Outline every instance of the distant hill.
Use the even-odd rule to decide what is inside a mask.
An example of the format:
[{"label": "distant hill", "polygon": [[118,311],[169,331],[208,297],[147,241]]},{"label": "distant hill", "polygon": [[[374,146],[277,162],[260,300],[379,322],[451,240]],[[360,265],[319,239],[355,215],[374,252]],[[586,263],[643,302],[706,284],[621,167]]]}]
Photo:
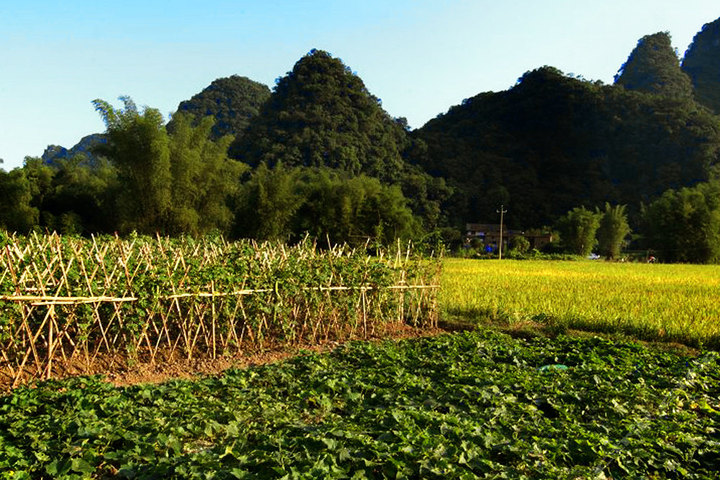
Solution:
[{"label": "distant hill", "polygon": [[720,123],[716,117],[689,98],[649,94],[570,78],[552,67],[544,67],[525,74],[514,88],[503,92],[478,94],[430,121],[413,134],[428,145],[427,153],[418,160],[432,175],[443,177],[457,190],[454,203],[448,212],[456,226],[468,221],[493,221],[499,204],[503,204],[510,210],[506,218],[511,225],[528,228],[550,223],[576,205],[592,207],[606,202],[628,204],[632,211],[667,189],[693,184],[706,179],[720,152]]},{"label": "distant hill", "polygon": [[387,180],[403,168],[401,153],[407,141],[406,130],[383,110],[378,99],[368,92],[362,80],[338,59],[321,50],[313,50],[298,61],[291,72],[279,79],[273,94],[263,106],[258,116],[253,118],[245,134],[231,149],[233,156],[253,166],[263,162],[271,166],[281,161],[285,166],[300,166],[337,168],[353,174],[363,173]]},{"label": "distant hill", "polygon": [[645,36],[641,38],[625,64],[621,67],[620,73],[615,78],[617,84],[627,89],[647,93],[686,98],[692,97],[693,89],[690,79],[680,68],[680,62],[675,51],[672,46],[669,32],[660,32],[655,34]]},{"label": "distant hill", "polygon": [[[238,75],[234,75],[229,77],[216,79],[206,88],[188,100],[181,102],[178,107],[177,112],[186,112],[200,118],[207,116],[213,116],[216,120],[212,133],[214,140],[226,135],[237,136],[247,127],[251,119],[258,114],[261,106],[270,96],[270,90],[266,85]],[[168,129],[172,131],[173,123],[172,118],[168,124]]]},{"label": "distant hill", "polygon": [[720,114],[720,18],[710,23],[706,24],[694,38],[692,43],[686,52],[682,64],[682,68],[691,78],[695,91],[696,100],[716,112]]},{"label": "distant hill", "polygon": [[313,50],[296,62],[292,70],[278,80],[272,95],[263,105],[258,115],[252,118],[245,132],[230,146],[230,155],[257,170],[263,164],[272,169],[279,165],[297,172],[306,171],[301,175],[312,179],[310,183],[327,183],[325,179],[338,178],[348,180],[348,185],[364,183],[353,178],[364,176],[379,180],[385,186],[399,187],[403,194],[402,203],[406,202],[427,229],[437,227],[441,220],[441,204],[450,194],[442,179],[433,178],[408,160],[425,146],[409,137],[406,120],[392,118],[382,107],[380,100],[369,92],[361,78],[339,59],[322,50]]},{"label": "distant hill", "polygon": [[49,145],[45,150],[41,157],[44,164],[53,165],[56,161],[75,157],[79,155],[83,155],[90,166],[96,163],[96,158],[92,150],[99,145],[105,144],[107,140],[104,134],[92,134],[84,137],[74,146],[69,149],[56,145]]}]

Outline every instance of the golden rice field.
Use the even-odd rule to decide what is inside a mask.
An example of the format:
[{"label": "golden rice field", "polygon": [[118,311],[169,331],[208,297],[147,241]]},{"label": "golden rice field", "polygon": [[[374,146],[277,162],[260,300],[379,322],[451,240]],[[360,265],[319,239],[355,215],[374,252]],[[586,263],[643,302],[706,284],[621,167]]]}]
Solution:
[{"label": "golden rice field", "polygon": [[475,260],[448,258],[444,262],[440,301],[446,314],[454,317],[495,321],[512,324],[533,321],[561,328],[573,328],[596,331],[626,333],[641,339],[679,342],[692,346],[720,347],[720,267],[703,265],[672,265],[581,261]]}]

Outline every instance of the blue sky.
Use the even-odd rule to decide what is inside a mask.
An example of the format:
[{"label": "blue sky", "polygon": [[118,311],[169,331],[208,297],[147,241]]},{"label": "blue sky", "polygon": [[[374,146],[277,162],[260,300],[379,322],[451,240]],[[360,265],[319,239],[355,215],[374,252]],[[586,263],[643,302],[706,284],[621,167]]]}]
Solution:
[{"label": "blue sky", "polygon": [[98,97],[119,105],[118,96],[129,95],[139,104],[157,108],[166,116],[217,78],[238,74],[272,86],[276,78],[287,73],[298,59],[314,47],[328,51],[355,71],[392,116],[406,116],[414,129],[468,97],[484,91],[500,91],[511,87],[524,72],[545,65],[609,84],[641,36],[668,30],[681,56],[702,25],[720,17],[720,2],[713,0],[449,0],[279,1],[170,1],[0,0],[0,157],[6,170],[22,165],[24,156],[40,156],[48,144],[71,146],[87,134],[104,131],[104,125],[90,103]]}]

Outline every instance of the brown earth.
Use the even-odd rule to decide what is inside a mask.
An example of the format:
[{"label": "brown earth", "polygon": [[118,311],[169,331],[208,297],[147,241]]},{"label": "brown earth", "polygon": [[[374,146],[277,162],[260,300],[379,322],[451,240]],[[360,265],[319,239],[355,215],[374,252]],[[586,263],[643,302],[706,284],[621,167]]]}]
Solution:
[{"label": "brown earth", "polygon": [[[278,362],[296,355],[301,351],[328,352],[347,342],[357,340],[368,341],[397,340],[433,336],[449,331],[443,328],[427,329],[417,329],[403,324],[394,326],[380,335],[372,335],[365,338],[358,336],[341,340],[331,340],[315,344],[300,343],[291,345],[271,345],[235,356],[223,356],[213,359],[206,356],[191,359],[174,357],[169,358],[161,353],[152,361],[132,361],[126,356],[116,354],[99,356],[91,362],[77,360],[57,361],[53,363],[52,378],[58,379],[81,375],[103,375],[106,380],[116,386],[123,386],[147,383],[159,383],[175,379],[190,379],[221,374],[229,368],[241,368]],[[9,371],[0,371],[0,392],[9,392],[12,388],[14,377]],[[26,373],[18,384],[29,384],[43,376],[27,367]]]}]

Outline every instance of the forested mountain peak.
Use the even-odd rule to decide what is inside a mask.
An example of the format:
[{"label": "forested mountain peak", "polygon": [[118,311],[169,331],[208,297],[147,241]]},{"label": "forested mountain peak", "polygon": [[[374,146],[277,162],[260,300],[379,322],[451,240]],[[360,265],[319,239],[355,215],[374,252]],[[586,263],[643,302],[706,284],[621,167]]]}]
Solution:
[{"label": "forested mountain peak", "polygon": [[635,90],[647,93],[686,98],[692,96],[692,85],[687,75],[681,70],[678,57],[671,44],[671,38],[668,32],[660,32],[642,37],[626,62],[615,77],[616,84],[624,87],[628,90]]},{"label": "forested mountain peak", "polygon": [[549,224],[575,205],[601,206],[606,202],[626,204],[636,213],[641,202],[647,202],[667,189],[691,185],[708,178],[711,166],[719,162],[720,138],[717,118],[696,104],[691,98],[649,94],[569,77],[553,67],[544,67],[524,74],[516,86],[505,92],[479,94],[452,108],[413,133],[427,144],[428,150],[420,162],[432,174],[446,179],[457,192],[451,214],[453,223],[494,221],[497,207],[503,203],[513,214],[506,217],[515,228],[527,228]]},{"label": "forested mountain peak", "polygon": [[695,90],[695,97],[698,102],[710,108],[717,113],[720,113],[720,18],[714,21],[704,25],[701,31],[696,34],[683,59],[682,68],[691,79]]},{"label": "forested mountain peak", "polygon": [[50,145],[46,148],[41,157],[44,164],[53,164],[61,160],[70,159],[82,154],[89,165],[95,164],[97,160],[94,150],[100,145],[105,144],[107,140],[104,134],[91,134],[84,137],[75,145],[69,149],[58,145]]},{"label": "forested mountain peak", "polygon": [[279,162],[289,166],[324,166],[341,169],[353,174],[365,173],[383,179],[392,178],[402,167],[401,153],[407,141],[406,131],[383,110],[378,99],[369,93],[362,80],[337,58],[322,50],[312,50],[295,64],[293,70],[278,80],[274,91],[244,135],[231,149],[232,155],[254,166],[264,161],[271,166]]},{"label": "forested mountain peak", "polygon": [[[226,135],[239,135],[247,126],[251,118],[258,114],[261,106],[270,96],[270,89],[265,85],[242,76],[234,75],[228,77],[216,79],[207,87],[190,99],[180,103],[176,112],[184,112],[194,115],[197,123],[202,117],[209,116],[215,117],[215,124],[212,129],[212,138],[217,139]],[[175,127],[172,119],[168,124],[169,131]]]}]

